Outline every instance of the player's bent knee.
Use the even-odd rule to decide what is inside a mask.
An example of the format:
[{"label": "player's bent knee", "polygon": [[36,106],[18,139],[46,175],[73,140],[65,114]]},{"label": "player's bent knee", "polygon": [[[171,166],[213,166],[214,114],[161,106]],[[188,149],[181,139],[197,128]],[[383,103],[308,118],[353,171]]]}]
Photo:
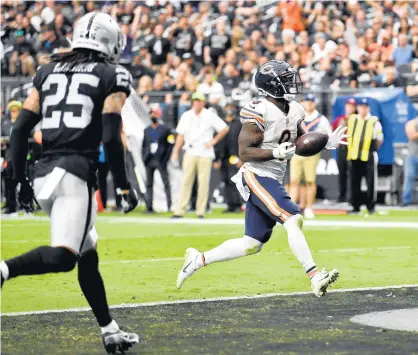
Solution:
[{"label": "player's bent knee", "polygon": [[77,259],[76,255],[72,252],[66,248],[62,247],[54,247],[52,251],[47,257],[50,260],[45,260],[55,267],[53,272],[68,272],[74,269]]},{"label": "player's bent knee", "polygon": [[246,251],[246,255],[250,255],[258,253],[262,248],[263,244],[259,241],[249,236],[244,235],[243,240],[245,244]]},{"label": "player's bent knee", "polygon": [[95,270],[98,268],[99,260],[97,251],[94,249],[90,249],[90,250],[82,254],[79,259],[78,264],[79,270],[87,271],[91,270]]},{"label": "player's bent knee", "polygon": [[303,218],[301,214],[295,214],[287,219],[287,221],[283,224],[287,231],[289,231],[289,229],[297,228],[302,229],[303,225]]}]

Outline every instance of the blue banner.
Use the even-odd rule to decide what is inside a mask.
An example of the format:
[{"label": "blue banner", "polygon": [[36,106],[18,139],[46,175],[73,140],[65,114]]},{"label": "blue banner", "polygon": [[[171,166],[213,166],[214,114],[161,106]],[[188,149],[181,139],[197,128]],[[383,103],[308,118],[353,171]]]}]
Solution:
[{"label": "blue banner", "polygon": [[332,120],[334,120],[339,116],[344,114],[344,109],[345,101],[350,98],[358,99],[363,98],[368,98],[371,114],[379,118],[383,127],[384,141],[378,152],[379,160],[379,164],[386,165],[392,165],[394,161],[394,152],[393,143],[406,143],[408,140],[405,131],[405,124],[407,121],[415,118],[417,114],[415,109],[409,98],[401,88],[391,89],[383,88],[369,89],[361,93],[349,96],[341,96],[337,98],[332,107]]}]

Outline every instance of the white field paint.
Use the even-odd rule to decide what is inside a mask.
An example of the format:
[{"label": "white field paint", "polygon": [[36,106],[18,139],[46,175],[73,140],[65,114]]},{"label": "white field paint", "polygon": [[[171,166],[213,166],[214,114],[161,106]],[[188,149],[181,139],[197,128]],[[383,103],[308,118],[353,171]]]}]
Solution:
[{"label": "white field paint", "polygon": [[350,321],[364,325],[369,326],[389,329],[396,330],[418,332],[418,308],[409,308],[405,309],[397,309],[385,311],[367,313],[365,314],[357,315],[351,318]]},{"label": "white field paint", "polygon": [[[132,308],[182,304],[188,304],[225,301],[247,299],[254,299],[278,297],[312,295],[312,292],[300,291],[302,292],[274,293],[241,296],[223,297],[219,297],[203,299],[195,299],[185,300],[169,301],[151,302],[143,303],[123,304],[110,306],[111,309],[117,309]],[[73,308],[57,310],[29,311],[31,312],[18,312],[2,313],[1,316],[20,316],[56,313],[85,312],[92,310],[88,307],[83,307],[81,308]],[[418,288],[418,284],[408,284],[406,285],[399,285],[379,287],[354,288],[330,290],[327,293],[340,293],[362,291],[377,291],[390,289],[413,288]]]},{"label": "white field paint", "polygon": [[[136,217],[128,217],[130,216],[119,217],[99,216],[96,219],[101,222],[114,223],[118,224],[121,223],[148,224],[156,225],[161,224],[165,224],[208,225],[244,225],[244,218],[218,219],[195,219],[191,218],[173,219],[168,218]],[[342,220],[304,220],[304,227],[319,227],[360,228],[377,228],[382,229],[391,228],[414,229],[418,229],[418,222],[375,221],[364,221]],[[17,218],[9,219],[2,217],[3,226],[9,225],[8,221],[13,221],[15,225],[19,225],[18,221],[48,221],[48,216],[22,216]]]}]

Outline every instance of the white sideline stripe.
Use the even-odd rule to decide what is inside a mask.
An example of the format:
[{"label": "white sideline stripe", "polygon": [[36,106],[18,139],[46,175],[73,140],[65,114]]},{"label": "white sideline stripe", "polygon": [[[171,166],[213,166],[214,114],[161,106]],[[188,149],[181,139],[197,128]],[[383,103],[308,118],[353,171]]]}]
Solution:
[{"label": "white sideline stripe", "polygon": [[[125,223],[148,224],[178,224],[201,225],[244,225],[244,218],[218,219],[199,219],[187,218],[177,219],[163,218],[141,217],[120,217],[98,216],[96,220],[111,223]],[[361,228],[393,228],[414,229],[418,229],[418,222],[375,221],[335,220],[304,220],[304,226],[311,227],[328,227]],[[13,222],[29,220],[48,221],[48,216],[23,216],[21,217],[12,219]],[[2,221],[5,221],[8,226],[7,218],[2,217]]]},{"label": "white sideline stripe", "polygon": [[[173,237],[177,238],[186,237],[191,237],[189,236],[195,237],[206,236],[204,237],[231,235],[242,235],[242,231],[230,232],[211,232],[199,232],[193,233],[189,232],[183,233],[174,233],[166,234],[168,233],[157,234],[159,233],[154,234],[139,236],[112,236],[108,237],[104,236],[99,236],[99,240],[126,240],[143,239],[165,237]],[[49,239],[45,238],[46,239],[35,239],[31,240],[27,239],[14,240],[6,241],[2,240],[2,244],[11,244],[30,243],[34,242],[38,243],[42,243],[49,242]]]},{"label": "white sideline stripe", "polygon": [[[328,249],[330,250],[325,249],[313,251],[319,253],[354,253],[366,251],[386,251],[390,250],[411,249],[411,246],[396,246],[392,247],[387,247],[365,248],[356,248],[334,249]],[[100,265],[125,264],[134,263],[153,262],[176,261],[185,259],[182,257],[167,257],[165,258],[141,259],[119,260],[114,261],[100,262]],[[256,254],[256,256],[267,255],[294,255],[289,251],[287,252],[269,252],[261,254]]]},{"label": "white sideline stripe", "polygon": [[[110,306],[111,309],[120,309],[169,305],[191,303],[197,303],[214,302],[235,300],[248,299],[255,299],[277,297],[308,295],[313,293],[310,291],[298,291],[300,292],[278,293],[272,293],[242,296],[220,297],[201,299],[195,299],[171,301],[148,302],[144,303],[123,304]],[[32,311],[26,312],[18,312],[2,313],[1,316],[9,316],[11,317],[16,316],[37,315],[41,314],[58,313],[83,312],[92,310],[88,307],[82,307],[80,308],[74,308],[55,310]],[[405,285],[398,285],[378,287],[352,288],[331,290],[327,293],[338,293],[362,291],[376,291],[389,289],[412,288],[418,287],[418,284],[407,284]]]}]

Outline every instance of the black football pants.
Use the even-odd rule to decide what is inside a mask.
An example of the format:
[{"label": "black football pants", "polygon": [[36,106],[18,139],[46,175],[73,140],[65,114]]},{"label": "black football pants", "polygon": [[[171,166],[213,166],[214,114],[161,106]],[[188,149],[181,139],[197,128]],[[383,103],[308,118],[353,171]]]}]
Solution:
[{"label": "black football pants", "polygon": [[348,170],[347,151],[347,147],[343,145],[342,144],[338,150],[337,157],[337,164],[339,172],[339,200],[342,201],[346,201],[347,189]]},{"label": "black football pants", "polygon": [[352,195],[351,197],[352,205],[354,210],[359,210],[362,202],[361,182],[363,177],[365,177],[367,185],[367,199],[366,206],[369,211],[373,211],[375,207],[377,195],[376,193],[377,175],[377,165],[375,161],[375,157],[373,153],[371,153],[367,162],[359,160],[355,160],[351,161],[351,191]]},{"label": "black football pants", "polygon": [[147,181],[146,188],[147,188],[146,195],[146,201],[147,209],[152,211],[153,207],[153,193],[154,175],[155,169],[159,171],[164,186],[166,197],[168,210],[170,211],[172,202],[171,199],[171,194],[169,176],[167,166],[167,164],[163,165],[158,162],[151,161],[146,167],[146,177]]}]

